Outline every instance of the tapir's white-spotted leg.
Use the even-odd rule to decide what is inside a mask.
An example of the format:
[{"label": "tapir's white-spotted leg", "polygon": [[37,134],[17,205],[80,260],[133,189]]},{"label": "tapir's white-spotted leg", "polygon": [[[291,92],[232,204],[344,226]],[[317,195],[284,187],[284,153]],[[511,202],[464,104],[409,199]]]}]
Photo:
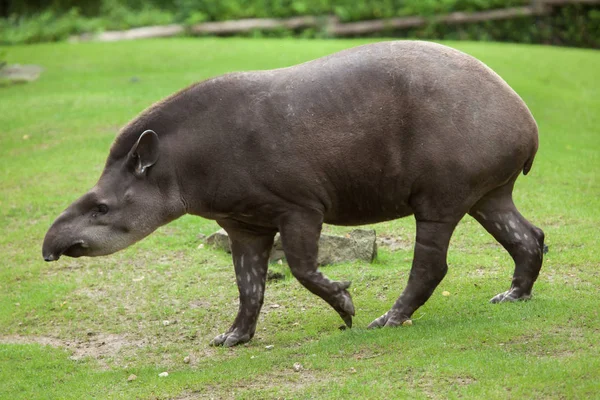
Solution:
[{"label": "tapir's white-spotted leg", "polygon": [[542,230],[536,227],[524,218],[516,208],[512,199],[513,181],[487,194],[472,207],[470,214],[508,251],[515,263],[515,269],[510,289],[493,297],[490,302],[495,303],[508,301],[525,300],[530,298],[533,285],[539,274],[543,260],[544,234]]},{"label": "tapir's white-spotted leg", "polygon": [[398,326],[410,318],[419,307],[424,304],[444,277],[447,271],[446,257],[450,239],[457,222],[438,222],[421,220],[417,219],[417,231],[413,262],[406,288],[390,310],[370,324],[369,328],[388,326]]},{"label": "tapir's white-spotted leg", "polygon": [[268,264],[268,259],[274,238],[274,232],[267,233],[254,231],[247,227],[238,226],[234,223],[219,221],[229,236],[235,270],[240,302],[237,316],[229,329],[224,333],[216,337],[211,341],[211,345],[218,346],[222,345],[228,347],[247,342],[253,338],[263,302]]},{"label": "tapir's white-spotted leg", "polygon": [[336,310],[348,327],[352,327],[352,317],[356,312],[350,295],[347,290],[351,282],[339,282],[330,280],[318,270],[317,258],[318,254],[318,245],[323,219],[322,215],[315,212],[302,211],[288,213],[280,218],[279,228],[286,258],[293,274],[304,287],[324,300]]}]

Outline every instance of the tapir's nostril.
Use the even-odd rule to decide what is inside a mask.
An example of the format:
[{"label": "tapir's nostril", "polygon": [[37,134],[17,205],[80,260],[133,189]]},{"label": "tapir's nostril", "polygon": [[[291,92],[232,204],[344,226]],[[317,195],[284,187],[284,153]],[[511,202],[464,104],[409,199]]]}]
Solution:
[{"label": "tapir's nostril", "polygon": [[48,254],[50,255],[44,255],[44,260],[47,262],[55,261],[58,260],[59,257],[58,257],[53,254]]}]

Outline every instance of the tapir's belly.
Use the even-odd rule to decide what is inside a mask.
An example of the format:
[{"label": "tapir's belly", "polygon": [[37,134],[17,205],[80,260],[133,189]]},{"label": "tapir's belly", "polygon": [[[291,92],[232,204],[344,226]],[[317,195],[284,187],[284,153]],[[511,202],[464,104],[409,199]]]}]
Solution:
[{"label": "tapir's belly", "polygon": [[384,206],[374,204],[373,207],[355,207],[354,209],[347,207],[343,210],[336,210],[325,215],[324,222],[332,225],[353,226],[378,223],[408,216],[413,214],[412,208],[405,204],[397,204]]},{"label": "tapir's belly", "polygon": [[410,189],[399,184],[380,180],[358,181],[355,178],[346,190],[340,190],[331,196],[330,208],[326,210],[323,222],[334,225],[344,225],[348,226],[370,224],[392,220],[411,215],[413,211],[409,204]]}]

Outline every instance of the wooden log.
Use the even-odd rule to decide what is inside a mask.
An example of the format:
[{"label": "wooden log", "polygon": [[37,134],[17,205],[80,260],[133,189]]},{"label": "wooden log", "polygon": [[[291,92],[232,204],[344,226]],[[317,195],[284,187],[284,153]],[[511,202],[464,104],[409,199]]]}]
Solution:
[{"label": "wooden log", "polygon": [[198,24],[191,27],[190,31],[195,34],[212,34],[223,35],[249,32],[256,29],[265,30],[272,30],[280,28],[289,29],[299,29],[318,26],[318,18],[313,16],[302,16],[285,19],[249,19],[215,22],[210,22]]},{"label": "wooden log", "polygon": [[397,18],[356,22],[350,23],[335,23],[329,26],[329,33],[334,36],[348,36],[379,32],[388,29],[403,29],[423,26],[429,23],[448,24],[454,24],[469,23],[495,20],[510,19],[518,17],[547,14],[549,10],[545,8],[540,8],[534,11],[533,7],[515,7],[513,8],[501,9],[470,13],[460,12],[456,12],[441,16],[429,18],[417,17]]},{"label": "wooden log", "polygon": [[157,37],[166,37],[175,36],[184,32],[184,27],[180,25],[167,25],[165,26],[155,26],[136,28],[124,31],[107,31],[101,33],[94,38],[99,41],[110,42],[115,41],[128,40]]},{"label": "wooden log", "polygon": [[341,36],[358,35],[367,33],[371,33],[383,31],[387,29],[400,29],[418,27],[426,24],[427,20],[422,17],[406,17],[404,18],[397,18],[373,20],[345,23],[341,23],[336,19],[331,19],[327,27],[327,32],[333,36]]},{"label": "wooden log", "polygon": [[[532,0],[530,6],[508,8],[469,13],[463,12],[454,12],[449,14],[425,18],[418,16],[373,20],[345,23],[341,23],[336,16],[324,17],[304,16],[282,19],[249,19],[200,23],[189,28],[188,32],[195,34],[228,35],[251,32],[253,30],[264,30],[287,29],[294,30],[324,26],[330,36],[354,36],[391,30],[414,28],[424,26],[430,23],[441,24],[457,24],[509,19],[525,16],[545,15],[551,12],[552,7],[570,4],[600,4],[600,0]],[[132,29],[124,31],[107,31],[97,35],[85,34],[72,38],[72,40],[88,40],[109,41],[128,40],[146,38],[175,36],[186,32],[184,25],[169,25],[165,26],[154,26]]]},{"label": "wooden log", "polygon": [[574,4],[600,4],[600,0],[538,0],[542,3],[549,6],[556,6]]}]

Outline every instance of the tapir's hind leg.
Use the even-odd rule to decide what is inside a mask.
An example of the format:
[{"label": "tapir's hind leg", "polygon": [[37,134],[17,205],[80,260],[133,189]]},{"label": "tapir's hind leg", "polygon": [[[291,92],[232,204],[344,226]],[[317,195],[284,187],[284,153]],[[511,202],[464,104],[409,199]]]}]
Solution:
[{"label": "tapir's hind leg", "polygon": [[228,232],[239,292],[239,306],[238,313],[231,327],[224,333],[216,337],[211,341],[211,345],[216,346],[222,345],[226,347],[248,342],[254,335],[261,308],[263,303],[269,256],[273,244],[275,232],[259,232],[250,227],[245,227],[238,225],[234,222],[227,222],[219,221],[220,225]]},{"label": "tapir's hind leg", "polygon": [[337,311],[348,327],[352,327],[352,317],[355,312],[351,297],[346,289],[350,286],[350,282],[339,282],[333,281],[324,276],[318,269],[317,259],[318,253],[318,243],[322,225],[323,217],[317,213],[297,211],[284,216],[280,219],[279,228],[285,255],[292,273],[302,285],[310,291],[323,299]]},{"label": "tapir's hind leg", "polygon": [[408,320],[419,307],[424,304],[444,277],[448,269],[446,259],[450,238],[459,219],[443,222],[422,220],[417,217],[417,231],[413,262],[406,288],[390,310],[370,324],[369,328],[388,326],[397,326]]},{"label": "tapir's hind leg", "polygon": [[513,181],[488,193],[473,206],[469,212],[511,255],[515,263],[515,268],[511,288],[507,291],[499,294],[491,299],[492,303],[507,301],[525,300],[530,298],[533,284],[537,278],[542,265],[544,240],[544,234],[542,230],[536,227],[524,218],[515,207],[512,198]]}]

